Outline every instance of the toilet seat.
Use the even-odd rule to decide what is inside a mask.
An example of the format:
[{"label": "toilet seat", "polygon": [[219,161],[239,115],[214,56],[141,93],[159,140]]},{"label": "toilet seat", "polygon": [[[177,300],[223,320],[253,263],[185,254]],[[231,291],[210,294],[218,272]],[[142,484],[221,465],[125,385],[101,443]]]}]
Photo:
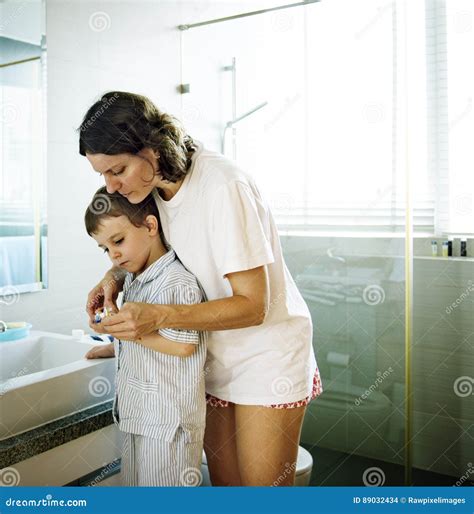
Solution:
[{"label": "toilet seat", "polygon": [[311,471],[313,466],[313,459],[311,454],[303,447],[299,446],[297,459],[297,463],[296,476],[304,474]]}]

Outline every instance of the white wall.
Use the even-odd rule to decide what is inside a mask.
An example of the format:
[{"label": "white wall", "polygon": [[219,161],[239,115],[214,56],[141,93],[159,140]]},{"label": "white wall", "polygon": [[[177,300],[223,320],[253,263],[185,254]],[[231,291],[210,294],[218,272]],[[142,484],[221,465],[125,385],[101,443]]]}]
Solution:
[{"label": "white wall", "polygon": [[69,334],[73,327],[89,330],[85,308],[87,293],[109,267],[109,261],[86,234],[83,223],[83,214],[93,193],[102,183],[98,175],[93,172],[85,158],[78,154],[78,136],[76,132],[88,107],[104,92],[110,90],[128,90],[148,96],[162,108],[186,120],[186,113],[181,111],[181,98],[176,89],[180,82],[180,31],[176,28],[179,24],[190,23],[278,4],[275,0],[228,2],[186,1],[182,0],[146,1],[142,0],[105,2],[74,0],[46,0],[47,78],[47,124],[48,128],[47,161],[48,268],[49,280],[48,290],[21,295],[19,301],[10,306],[2,306],[2,320],[26,320],[33,323],[35,329]]},{"label": "white wall", "polygon": [[[87,108],[104,92],[111,89],[128,90],[148,95],[163,108],[179,114],[180,97],[174,89],[179,82],[179,31],[174,28],[182,20],[178,2],[89,2],[48,0],[46,18],[48,83],[47,87],[48,137],[47,151],[48,239],[49,288],[41,292],[21,295],[17,303],[4,307],[2,317],[8,320],[28,320],[36,329],[67,333],[73,328],[88,329],[85,307],[87,293],[109,266],[108,261],[85,232],[83,221],[84,211],[94,191],[102,184],[98,175],[93,172],[85,158],[78,154],[78,136],[75,129],[79,126]],[[106,23],[103,30],[98,30],[93,21]]]}]

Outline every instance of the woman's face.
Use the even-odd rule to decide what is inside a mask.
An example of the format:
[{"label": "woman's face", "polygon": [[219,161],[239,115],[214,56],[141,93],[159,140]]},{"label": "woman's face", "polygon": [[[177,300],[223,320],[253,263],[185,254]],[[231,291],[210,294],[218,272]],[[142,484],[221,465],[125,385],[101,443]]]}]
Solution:
[{"label": "woman's face", "polygon": [[107,192],[110,193],[118,192],[128,199],[130,203],[135,204],[140,202],[146,198],[151,191],[162,183],[162,181],[157,173],[157,156],[151,149],[146,148],[135,154],[126,153],[114,155],[98,154],[91,154],[87,153],[86,156],[95,171],[102,175],[105,181]]}]

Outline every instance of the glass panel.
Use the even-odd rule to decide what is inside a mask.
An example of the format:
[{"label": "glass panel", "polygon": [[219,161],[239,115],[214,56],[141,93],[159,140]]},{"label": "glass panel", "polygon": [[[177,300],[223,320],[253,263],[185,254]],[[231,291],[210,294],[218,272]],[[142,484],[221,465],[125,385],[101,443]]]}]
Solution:
[{"label": "glass panel", "polygon": [[41,2],[35,2],[23,13],[16,2],[5,2],[1,5],[4,22],[0,36],[0,103],[1,107],[0,134],[1,149],[0,174],[0,302],[8,304],[17,293],[41,289],[47,285],[46,250],[47,245],[45,159],[46,136],[45,113],[45,47],[41,29],[43,21],[43,7]]},{"label": "glass panel", "polygon": [[[380,1],[354,2],[335,0],[328,2],[253,17],[197,28],[183,33],[183,82],[190,85],[190,93],[183,95],[182,117],[189,133],[217,150],[222,150],[254,176],[279,222],[286,263],[312,313],[314,325],[314,345],[326,392],[308,406],[300,443],[314,455],[313,485],[402,485],[404,481],[404,315],[405,275],[404,266],[405,196],[404,169],[397,157],[402,151],[396,113],[400,107],[395,96],[394,7],[380,9]],[[310,211],[323,206],[332,209],[323,228],[321,212],[309,231]],[[228,123],[265,102],[269,104],[234,125]],[[364,226],[353,227],[352,221],[362,212],[372,219]],[[396,223],[386,223],[386,210],[396,209]],[[378,220],[384,224],[384,234],[372,237]],[[231,74],[234,57],[236,73],[234,85]],[[395,224],[398,236],[387,237]],[[338,47],[336,64],[332,52],[337,41]],[[370,76],[378,81],[372,88]]]},{"label": "glass panel", "polygon": [[[473,473],[474,437],[473,353],[474,343],[474,245],[472,237],[474,230],[473,196],[474,188],[473,173],[474,155],[472,141],[474,126],[472,99],[474,95],[474,76],[472,67],[466,67],[465,63],[474,61],[474,33],[472,29],[474,10],[472,2],[433,0],[426,2],[427,32],[427,44],[433,43],[428,59],[430,104],[430,135],[429,158],[435,173],[435,187],[438,192],[441,224],[439,233],[431,238],[415,240],[413,270],[414,285],[413,294],[413,465],[419,474],[436,473],[438,485],[468,485]],[[465,242],[465,257],[460,234],[472,235]]]}]

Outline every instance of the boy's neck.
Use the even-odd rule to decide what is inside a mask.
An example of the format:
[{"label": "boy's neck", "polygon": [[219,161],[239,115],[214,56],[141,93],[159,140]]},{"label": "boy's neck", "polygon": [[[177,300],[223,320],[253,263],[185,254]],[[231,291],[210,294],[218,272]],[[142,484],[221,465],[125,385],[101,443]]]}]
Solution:
[{"label": "boy's neck", "polygon": [[134,277],[137,277],[168,252],[168,251],[162,242],[160,237],[157,237],[155,242],[151,245],[150,252],[149,256],[145,265],[141,271],[134,274]]}]

